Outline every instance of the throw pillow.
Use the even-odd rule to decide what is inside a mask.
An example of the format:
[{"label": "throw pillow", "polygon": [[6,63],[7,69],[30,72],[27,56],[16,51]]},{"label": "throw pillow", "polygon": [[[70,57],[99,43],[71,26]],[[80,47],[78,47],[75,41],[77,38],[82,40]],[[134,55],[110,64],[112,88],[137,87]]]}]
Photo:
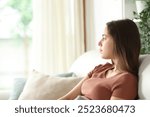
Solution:
[{"label": "throw pillow", "polygon": [[[13,84],[10,94],[9,100],[17,100],[19,97],[24,88],[24,86],[26,82],[27,78],[15,78],[13,82]],[[53,74],[53,76],[58,77],[71,77],[76,76],[75,73],[71,72],[69,72],[65,73]]]},{"label": "throw pillow", "polygon": [[52,75],[50,76],[63,77],[75,77],[76,75],[76,74],[72,72],[67,72],[69,73],[60,73]]},{"label": "throw pillow", "polygon": [[24,86],[26,82],[26,78],[15,78],[13,83],[13,87],[12,87],[10,95],[9,100],[17,100],[18,99],[20,95],[23,90]]},{"label": "throw pillow", "polygon": [[24,88],[24,89],[19,98],[21,100],[55,100],[66,94],[68,92],[81,80],[81,78],[73,77],[63,77],[51,76],[39,73],[40,72],[34,71],[33,71],[32,75],[28,80]]}]

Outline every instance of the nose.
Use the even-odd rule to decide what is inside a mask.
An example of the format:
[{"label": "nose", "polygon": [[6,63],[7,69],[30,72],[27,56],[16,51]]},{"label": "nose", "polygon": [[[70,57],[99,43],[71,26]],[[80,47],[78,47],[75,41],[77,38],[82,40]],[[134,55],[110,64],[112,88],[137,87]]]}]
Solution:
[{"label": "nose", "polygon": [[98,42],[98,46],[102,46],[102,39]]}]

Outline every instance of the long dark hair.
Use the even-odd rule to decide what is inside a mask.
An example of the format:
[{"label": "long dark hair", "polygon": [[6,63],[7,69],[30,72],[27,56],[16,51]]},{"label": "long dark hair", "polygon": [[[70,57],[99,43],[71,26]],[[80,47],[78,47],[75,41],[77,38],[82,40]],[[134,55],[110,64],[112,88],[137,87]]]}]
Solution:
[{"label": "long dark hair", "polygon": [[114,55],[116,55],[119,59],[119,67],[122,69],[134,74],[134,75],[138,76],[139,60],[140,49],[141,45],[140,40],[140,35],[138,29],[136,25],[132,20],[128,19],[121,19],[123,20],[119,20],[108,22],[107,25],[106,23],[109,34],[113,37],[114,45]]}]

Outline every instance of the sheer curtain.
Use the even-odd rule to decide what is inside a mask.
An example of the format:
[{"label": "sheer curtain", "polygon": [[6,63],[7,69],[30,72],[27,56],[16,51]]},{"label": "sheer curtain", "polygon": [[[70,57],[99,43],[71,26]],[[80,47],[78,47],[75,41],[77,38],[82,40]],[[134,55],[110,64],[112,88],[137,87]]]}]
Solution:
[{"label": "sheer curtain", "polygon": [[84,52],[84,30],[83,9],[83,1],[81,0],[33,0],[33,49],[32,54],[33,58],[32,59],[32,69],[38,70],[38,71],[46,73],[54,73],[67,72],[67,71],[75,59]]}]

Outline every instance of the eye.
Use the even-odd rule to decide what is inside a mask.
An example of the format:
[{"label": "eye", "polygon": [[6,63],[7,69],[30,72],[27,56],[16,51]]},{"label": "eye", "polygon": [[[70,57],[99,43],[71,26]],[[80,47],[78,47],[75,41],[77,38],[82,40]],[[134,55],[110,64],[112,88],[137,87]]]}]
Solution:
[{"label": "eye", "polygon": [[106,40],[106,36],[104,35],[102,35],[102,39],[105,40]]},{"label": "eye", "polygon": [[106,37],[103,37],[104,40],[106,40]]}]

